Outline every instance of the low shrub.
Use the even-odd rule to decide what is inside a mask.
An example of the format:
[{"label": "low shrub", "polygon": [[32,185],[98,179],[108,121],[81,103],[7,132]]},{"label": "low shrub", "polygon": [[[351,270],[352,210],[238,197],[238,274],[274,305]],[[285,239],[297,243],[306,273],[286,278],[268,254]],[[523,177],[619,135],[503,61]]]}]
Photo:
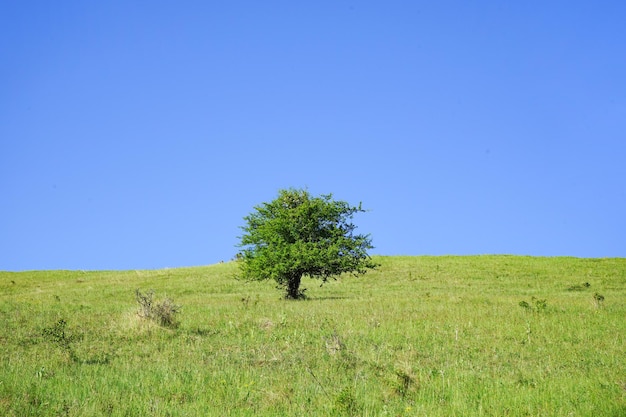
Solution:
[{"label": "low shrub", "polygon": [[154,294],[154,290],[149,290],[143,294],[138,288],[135,292],[137,301],[139,305],[138,315],[142,318],[151,320],[165,327],[176,328],[179,324],[177,317],[181,310],[181,306],[174,303],[172,299],[166,297],[164,300],[156,302],[153,300]]}]

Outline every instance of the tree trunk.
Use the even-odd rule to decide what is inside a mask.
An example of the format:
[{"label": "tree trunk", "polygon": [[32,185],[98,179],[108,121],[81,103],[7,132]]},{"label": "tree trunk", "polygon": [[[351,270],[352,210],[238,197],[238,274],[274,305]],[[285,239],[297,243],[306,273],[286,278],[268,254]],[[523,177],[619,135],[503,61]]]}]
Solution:
[{"label": "tree trunk", "polygon": [[300,292],[299,288],[301,281],[302,274],[294,274],[289,277],[287,285],[287,289],[286,298],[289,299],[298,299],[303,298],[303,294]]}]

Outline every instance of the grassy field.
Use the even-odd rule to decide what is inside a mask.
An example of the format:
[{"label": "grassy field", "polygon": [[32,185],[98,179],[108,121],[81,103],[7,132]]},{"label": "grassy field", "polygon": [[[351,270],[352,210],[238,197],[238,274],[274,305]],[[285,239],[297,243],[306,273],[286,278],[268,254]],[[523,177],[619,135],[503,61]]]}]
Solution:
[{"label": "grassy field", "polygon": [[[541,258],[508,256],[474,256],[470,257],[379,257],[380,269],[359,278],[346,277],[320,288],[317,282],[306,281],[308,301],[285,301],[271,283],[245,283],[234,280],[235,263],[193,268],[114,272],[46,271],[16,273],[0,272],[0,416],[513,416],[626,416],[626,259]],[[156,300],[169,297],[182,307],[179,327],[165,327],[139,317],[135,290],[154,289]]]}]

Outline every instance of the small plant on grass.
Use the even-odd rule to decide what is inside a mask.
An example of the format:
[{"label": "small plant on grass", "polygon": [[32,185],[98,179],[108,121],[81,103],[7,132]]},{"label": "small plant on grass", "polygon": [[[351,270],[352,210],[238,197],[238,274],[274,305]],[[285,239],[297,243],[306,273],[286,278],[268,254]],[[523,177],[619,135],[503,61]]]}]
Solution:
[{"label": "small plant on grass", "polygon": [[136,291],[136,299],[139,305],[138,315],[142,318],[151,320],[165,327],[176,328],[179,324],[177,316],[181,309],[181,306],[174,303],[172,299],[166,297],[163,301],[156,302],[153,300],[154,290],[150,290],[143,294],[138,288]]},{"label": "small plant on grass", "polygon": [[77,334],[70,334],[66,331],[67,323],[64,319],[61,319],[52,326],[43,329],[42,334],[45,339],[55,344],[65,352],[72,361],[79,362],[79,360],[72,345],[79,337]]},{"label": "small plant on grass", "polygon": [[61,319],[52,326],[43,329],[42,334],[44,339],[57,345],[67,356],[73,363],[92,365],[102,365],[110,363],[111,353],[107,351],[98,353],[97,354],[85,357],[84,353],[79,356],[74,346],[75,342],[83,339],[83,334],[69,333],[67,330],[67,322],[63,319]]},{"label": "small plant on grass", "polygon": [[603,307],[603,304],[605,299],[603,295],[596,292],[593,296],[596,307],[599,308]]},{"label": "small plant on grass", "polygon": [[250,305],[255,306],[258,304],[259,300],[259,296],[257,293],[254,299],[252,299],[249,295],[241,298],[241,301],[244,308],[247,309]]},{"label": "small plant on grass", "polygon": [[541,311],[545,311],[547,308],[547,300],[545,299],[538,299],[534,297],[532,297],[531,300],[533,301],[536,311],[541,312]]},{"label": "small plant on grass", "polygon": [[529,311],[538,312],[542,312],[546,310],[547,308],[547,300],[545,299],[539,299],[533,296],[532,298],[531,296],[531,303],[526,302],[528,301],[523,301],[519,302],[519,305],[523,308]]},{"label": "small plant on grass", "polygon": [[568,291],[582,291],[589,288],[591,285],[590,283],[586,282],[585,283],[572,285],[568,287]]},{"label": "small plant on grass", "polygon": [[55,374],[55,372],[47,370],[45,367],[46,366],[42,366],[36,371],[35,376],[40,379],[47,379],[53,377]]},{"label": "small plant on grass", "polygon": [[396,393],[403,397],[407,396],[407,394],[415,388],[414,386],[416,381],[414,376],[411,371],[401,370],[403,369],[396,369],[395,373],[397,377],[397,383],[395,389]]},{"label": "small plant on grass", "polygon": [[325,339],[326,349],[330,355],[335,355],[345,349],[345,345],[343,341],[340,336],[335,333],[333,333],[330,337]]},{"label": "small plant on grass", "polygon": [[355,397],[352,387],[344,387],[338,394],[335,398],[334,404],[334,408],[343,415],[358,415],[360,407]]}]

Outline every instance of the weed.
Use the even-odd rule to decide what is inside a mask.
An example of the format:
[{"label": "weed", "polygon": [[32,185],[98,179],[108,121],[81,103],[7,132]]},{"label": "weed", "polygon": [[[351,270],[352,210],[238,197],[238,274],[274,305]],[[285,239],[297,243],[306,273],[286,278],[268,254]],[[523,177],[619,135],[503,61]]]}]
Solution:
[{"label": "weed", "polygon": [[584,282],[586,283],[572,285],[567,288],[568,291],[582,291],[589,288],[592,285],[588,282]]},{"label": "weed", "polygon": [[213,329],[209,329],[200,327],[196,327],[190,331],[190,333],[198,336],[203,337],[219,334],[219,330]]},{"label": "weed", "polygon": [[136,295],[136,299],[139,305],[138,315],[142,318],[152,320],[165,327],[176,328],[180,324],[177,320],[177,316],[181,309],[181,306],[174,303],[170,298],[166,298],[162,301],[158,302],[154,302],[153,298],[154,294],[154,290],[150,290],[143,294],[138,288],[135,293]]},{"label": "weed", "polygon": [[534,297],[532,297],[531,300],[533,301],[536,311],[541,312],[541,311],[545,311],[547,308],[547,303],[546,299],[538,299]]},{"label": "weed", "polygon": [[528,344],[532,343],[531,342],[532,329],[531,328],[530,323],[526,323],[526,339]]},{"label": "weed", "polygon": [[599,308],[603,307],[603,305],[605,298],[603,295],[596,292],[593,296],[596,307]]},{"label": "weed", "polygon": [[263,330],[268,331],[272,329],[275,325],[270,319],[265,318],[260,320],[259,327]]},{"label": "weed", "polygon": [[174,304],[172,300],[167,298],[161,302],[156,304],[154,310],[154,314],[157,320],[162,326],[169,327],[178,327],[179,323],[176,319],[177,315],[180,311],[181,306]]},{"label": "weed", "polygon": [[75,341],[79,339],[79,336],[75,334],[69,334],[66,332],[67,322],[63,319],[61,319],[51,327],[44,328],[42,331],[42,336],[47,340],[53,343],[62,349],[72,361],[79,362],[79,360],[72,345]]},{"label": "weed", "polygon": [[415,384],[415,378],[412,373],[404,370],[400,370],[396,369],[395,373],[398,379],[398,382],[396,388],[396,393],[403,397],[404,397],[411,391]]},{"label": "weed", "polygon": [[72,410],[72,405],[68,402],[65,400],[57,407],[56,414],[58,416],[70,416],[71,408]]},{"label": "weed", "polygon": [[52,371],[50,371],[45,368],[45,366],[42,366],[36,371],[35,376],[39,379],[47,379],[52,377],[56,374]]},{"label": "weed", "polygon": [[531,303],[527,303],[529,302],[523,300],[519,302],[519,306],[529,311],[538,312],[542,312],[546,310],[547,308],[547,300],[545,299],[539,299],[533,296],[532,298],[531,296]]},{"label": "weed", "polygon": [[244,308],[248,308],[250,305],[255,306],[258,304],[259,300],[259,296],[257,293],[253,301],[252,299],[249,295],[241,298],[241,301]]},{"label": "weed", "polygon": [[[99,354],[85,359],[81,359],[76,352],[74,345],[75,342],[83,339],[82,334],[71,334],[67,332],[67,322],[63,319],[61,319],[52,326],[43,329],[42,333],[43,339],[51,342],[59,347],[68,357],[72,362],[77,363],[91,365],[100,364],[98,365],[108,364],[110,361],[110,353],[106,352],[100,353]],[[42,378],[51,375],[43,366],[37,373],[37,376]]]},{"label": "weed", "polygon": [[517,377],[516,382],[517,385],[523,387],[527,387],[534,388],[537,386],[537,382],[532,378],[530,378],[520,373]]},{"label": "weed", "polygon": [[327,351],[330,355],[335,355],[340,352],[346,347],[343,341],[337,333],[333,333],[330,337],[325,339],[325,344]]},{"label": "weed", "polygon": [[359,406],[351,387],[344,387],[335,398],[334,405],[335,409],[342,414],[353,415],[357,415],[359,411]]}]

